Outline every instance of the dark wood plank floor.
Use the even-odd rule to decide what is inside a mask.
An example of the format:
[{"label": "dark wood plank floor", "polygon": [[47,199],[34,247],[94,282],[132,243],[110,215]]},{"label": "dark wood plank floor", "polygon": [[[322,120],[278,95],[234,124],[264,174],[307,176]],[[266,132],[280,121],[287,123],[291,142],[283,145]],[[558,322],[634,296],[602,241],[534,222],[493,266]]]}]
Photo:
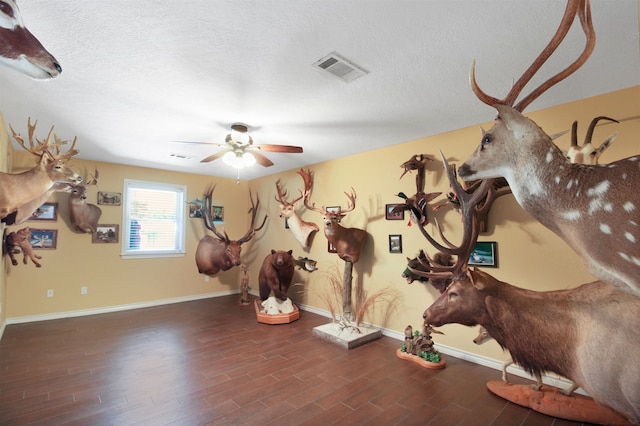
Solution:
[{"label": "dark wood plank floor", "polygon": [[7,326],[0,347],[0,424],[93,425],[297,425],[362,424],[385,425],[571,425],[576,423],[555,419],[506,402],[486,390],[486,381],[499,378],[500,372],[449,357],[444,370],[427,370],[394,356],[400,341],[385,337],[358,348],[347,350],[313,336],[312,327],[329,322],[326,318],[303,311],[299,320],[288,325],[268,325],[257,323],[253,307],[239,307],[237,295],[108,314]]}]

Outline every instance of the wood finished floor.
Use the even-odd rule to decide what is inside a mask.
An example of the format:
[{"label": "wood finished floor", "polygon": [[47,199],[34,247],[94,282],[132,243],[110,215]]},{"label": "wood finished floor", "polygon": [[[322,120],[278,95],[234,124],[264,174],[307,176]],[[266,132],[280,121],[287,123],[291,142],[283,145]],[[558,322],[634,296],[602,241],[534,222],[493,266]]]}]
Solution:
[{"label": "wood finished floor", "polygon": [[[299,321],[284,325],[268,325],[257,323],[253,306],[239,307],[237,295],[115,313],[8,326],[0,343],[0,425],[42,424],[47,425],[348,425],[360,424],[383,425],[574,425],[578,423],[555,419],[509,403],[486,391],[486,381],[500,378],[497,371],[450,357],[444,370],[427,370],[395,356],[400,341],[385,337],[358,348],[347,350],[313,336],[312,327],[327,323],[328,319],[302,310]],[[514,381],[527,382],[515,376]]]}]

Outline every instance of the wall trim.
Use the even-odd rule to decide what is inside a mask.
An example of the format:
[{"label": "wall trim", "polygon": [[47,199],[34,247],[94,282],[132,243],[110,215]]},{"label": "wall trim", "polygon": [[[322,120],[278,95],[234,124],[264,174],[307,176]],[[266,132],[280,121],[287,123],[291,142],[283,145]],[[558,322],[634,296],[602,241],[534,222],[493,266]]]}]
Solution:
[{"label": "wall trim", "polygon": [[43,321],[67,318],[108,313],[136,309],[158,306],[191,301],[225,296],[240,293],[236,290],[226,290],[224,291],[192,295],[173,298],[148,301],[119,305],[97,308],[38,315],[18,317],[7,318],[6,324],[16,324]]}]

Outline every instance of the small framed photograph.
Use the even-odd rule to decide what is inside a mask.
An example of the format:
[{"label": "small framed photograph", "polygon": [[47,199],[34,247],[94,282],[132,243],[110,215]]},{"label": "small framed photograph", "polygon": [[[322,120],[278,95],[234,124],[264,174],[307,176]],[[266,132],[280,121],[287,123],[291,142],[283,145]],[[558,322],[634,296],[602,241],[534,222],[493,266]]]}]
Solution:
[{"label": "small framed photograph", "polygon": [[98,224],[96,232],[92,235],[92,243],[118,243],[119,225],[115,224]]},{"label": "small framed photograph", "polygon": [[393,209],[399,206],[402,206],[402,204],[386,204],[385,213],[386,211],[386,217],[385,215],[386,220],[404,220],[404,210],[402,210],[394,212]]},{"label": "small framed photograph", "polygon": [[389,235],[389,252],[392,253],[402,253],[402,235],[398,234],[391,234],[393,235]]},{"label": "small framed photograph", "polygon": [[30,228],[31,234],[31,240],[30,242],[33,249],[56,249],[57,243],[57,235],[58,231],[54,229],[34,229]]},{"label": "small framed photograph", "polygon": [[99,191],[97,194],[97,203],[103,205],[121,206],[121,199],[122,197],[120,192],[105,192]]},{"label": "small framed photograph", "polygon": [[331,207],[326,207],[326,211],[329,212],[334,213],[338,213],[340,210],[340,206],[329,206]]},{"label": "small framed photograph", "polygon": [[54,202],[44,203],[44,204],[37,208],[27,220],[32,221],[57,221],[58,202]]},{"label": "small framed photograph", "polygon": [[497,246],[497,242],[476,242],[473,250],[470,255],[468,265],[480,266],[485,267],[498,267]]},{"label": "small framed photograph", "polygon": [[192,218],[202,218],[202,210],[200,206],[194,205],[190,205],[189,208],[189,217]]},{"label": "small framed photograph", "polygon": [[212,220],[215,222],[223,222],[224,220],[224,207],[222,206],[212,206]]},{"label": "small framed photograph", "polygon": [[331,253],[337,253],[337,249],[333,246],[331,242],[328,241],[328,252]]}]

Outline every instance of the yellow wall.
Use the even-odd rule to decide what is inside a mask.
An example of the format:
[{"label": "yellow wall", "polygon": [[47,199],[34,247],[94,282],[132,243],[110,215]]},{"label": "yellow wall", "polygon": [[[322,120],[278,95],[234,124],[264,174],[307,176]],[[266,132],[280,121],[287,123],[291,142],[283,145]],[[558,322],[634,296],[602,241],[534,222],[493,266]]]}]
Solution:
[{"label": "yellow wall", "polygon": [[[209,293],[237,291],[239,274],[235,269],[218,275],[205,282],[205,277],[199,274],[194,261],[198,240],[208,232],[200,219],[188,219],[186,237],[186,255],[182,257],[155,259],[121,259],[121,244],[92,244],[91,235],[72,232],[68,225],[68,194],[56,193],[50,200],[59,202],[59,213],[57,222],[44,222],[28,221],[20,225],[7,227],[14,230],[25,226],[58,230],[57,250],[36,250],[42,257],[42,268],[36,268],[33,264],[12,266],[6,257],[5,264],[7,271],[7,317],[12,318],[131,304],[164,299],[180,298]],[[205,187],[211,183],[218,183],[212,199],[214,204],[225,206],[226,217],[241,217],[238,221],[227,220],[219,230],[226,229],[231,238],[240,238],[246,231],[245,219],[249,204],[247,193],[247,183],[233,180],[112,164],[75,160],[70,164],[77,170],[98,168],[100,178],[97,187],[89,187],[89,201],[97,204],[97,191],[123,192],[124,178],[187,185],[187,199],[201,198]],[[101,224],[122,224],[122,206],[99,205],[102,211]],[[15,151],[14,169],[33,165],[32,155]],[[253,241],[243,245],[243,252],[250,254]],[[80,295],[81,286],[88,286],[88,295]],[[47,289],[54,289],[54,298],[46,298]]]},{"label": "yellow wall", "polygon": [[[386,287],[399,290],[401,295],[395,306],[395,313],[384,322],[381,306],[375,316],[365,319],[400,333],[409,324],[420,328],[423,312],[438,295],[435,290],[417,281],[408,286],[400,276],[406,264],[406,256],[413,257],[422,247],[430,253],[435,252],[416,227],[407,227],[406,222],[384,220],[384,204],[402,201],[394,195],[402,191],[408,194],[415,193],[415,174],[407,175],[400,180],[401,164],[415,154],[425,153],[436,155],[440,149],[453,162],[460,165],[478,145],[480,138],[479,125],[473,127],[377,150],[309,167],[315,174],[315,184],[311,200],[319,206],[348,205],[344,192],[353,187],[358,194],[357,209],[345,217],[343,226],[364,227],[373,236],[370,246],[365,248],[366,255],[354,266],[354,286],[359,283],[371,294]],[[559,238],[535,221],[521,209],[511,195],[496,200],[489,217],[489,233],[480,235],[479,241],[496,241],[498,245],[499,268],[484,269],[499,279],[522,287],[540,290],[567,288],[593,280],[576,255]],[[305,255],[319,261],[320,270],[313,273],[296,272],[296,279],[306,283],[290,294],[294,301],[327,310],[318,295],[327,287],[325,270],[338,267],[340,277],[345,264],[334,254],[327,253],[326,240],[323,234],[317,235],[309,253],[304,253],[289,231],[284,229],[283,220],[275,227],[277,210],[275,180],[279,178],[292,195],[302,188],[302,179],[293,171],[252,181],[250,185],[267,203],[272,220],[263,239],[277,249],[293,249],[296,256]],[[591,120],[599,115],[621,118],[638,115],[640,111],[640,86],[630,89],[528,114],[550,134],[568,129],[575,119],[580,120],[579,136],[581,141]],[[597,127],[593,140],[598,143],[617,130],[621,134],[601,159],[604,163],[638,153],[638,141],[640,137],[640,119],[622,124]],[[447,325],[441,329],[447,334],[435,337],[438,343],[497,359],[505,359],[503,352],[495,343],[477,346],[471,342],[477,330],[459,325]],[[441,209],[437,219],[444,224],[445,234],[455,241],[460,235],[461,227],[459,214],[449,209]],[[449,185],[442,173],[440,164],[433,162],[426,178],[425,192],[447,191]],[[388,234],[402,234],[403,254],[389,254],[388,247]],[[320,223],[320,214],[303,208],[299,212],[305,220]],[[557,141],[560,146],[567,148],[570,140],[568,134]],[[256,275],[260,265],[254,263],[251,270],[252,276]],[[488,109],[486,116],[492,120],[494,113]],[[492,123],[485,123],[486,130]]]},{"label": "yellow wall", "polygon": [[[360,286],[370,294],[387,287],[398,292],[390,316],[385,306],[379,305],[365,320],[400,333],[409,324],[419,328],[422,314],[438,294],[432,289],[418,281],[408,286],[400,276],[408,256],[412,257],[422,248],[434,252],[415,226],[407,227],[407,221],[388,221],[384,219],[384,204],[401,202],[395,193],[415,193],[415,174],[407,175],[400,181],[400,164],[419,152],[436,156],[441,149],[452,163],[461,164],[476,147],[480,138],[479,125],[311,166],[316,178],[311,201],[320,206],[347,205],[344,193],[352,186],[358,194],[356,209],[345,217],[343,225],[365,228],[371,236],[360,261],[354,266],[354,287]],[[55,199],[60,202],[60,218],[50,227],[59,229],[58,250],[41,250],[43,268],[37,269],[30,265],[7,266],[6,294],[8,318],[81,310],[227,291],[239,291],[239,274],[237,268],[219,274],[206,283],[196,270],[194,255],[197,242],[206,232],[200,220],[188,221],[187,254],[184,258],[170,259],[121,260],[119,244],[103,245],[91,244],[91,236],[72,233],[65,222],[67,194],[56,194]],[[310,250],[304,251],[278,216],[275,183],[278,178],[290,194],[297,194],[303,183],[295,170],[237,184],[232,180],[76,160],[75,166],[100,169],[99,190],[121,192],[124,178],[187,184],[189,199],[199,197],[206,185],[213,181],[219,182],[213,200],[225,206],[226,225],[232,239],[243,235],[248,225],[248,189],[259,193],[263,212],[269,213],[267,225],[243,250],[243,261],[250,265],[251,286],[256,293],[260,264],[271,249],[293,250],[294,256],[307,256],[318,261],[319,270],[312,273],[297,271],[294,278],[296,285],[289,294],[294,301],[321,310],[328,310],[319,295],[328,288],[327,277],[332,270],[341,278],[344,264],[336,255],[327,252],[327,242],[321,230],[315,237]],[[519,286],[539,290],[567,288],[593,280],[577,257],[560,239],[537,223],[517,205],[510,195],[496,201],[489,217],[489,233],[481,235],[479,240],[498,242],[499,269],[485,269],[497,278]],[[528,114],[550,134],[570,128],[572,120],[579,119],[581,140],[591,119],[601,114],[620,119],[640,114],[640,86]],[[593,138],[598,143],[617,130],[621,135],[601,158],[603,163],[638,153],[640,123],[638,119],[621,124],[598,127]],[[507,358],[495,343],[476,346],[471,341],[477,329],[449,324],[441,329],[447,334],[435,338],[438,343],[494,359]],[[441,209],[438,215],[447,235],[454,240],[460,235],[460,216],[448,209]],[[447,191],[448,185],[437,162],[429,166],[426,179],[426,191]],[[121,207],[102,206],[102,223],[121,223]],[[404,254],[389,254],[388,234],[402,234]],[[302,209],[297,210],[305,220],[320,223],[320,214]],[[560,146],[568,147],[568,134],[557,141]],[[47,288],[55,289],[55,298],[45,298]],[[89,295],[80,296],[80,286],[89,286]],[[487,108],[487,121],[492,120],[494,112]],[[95,187],[89,196],[95,200]],[[33,228],[41,223],[27,222]]]}]

